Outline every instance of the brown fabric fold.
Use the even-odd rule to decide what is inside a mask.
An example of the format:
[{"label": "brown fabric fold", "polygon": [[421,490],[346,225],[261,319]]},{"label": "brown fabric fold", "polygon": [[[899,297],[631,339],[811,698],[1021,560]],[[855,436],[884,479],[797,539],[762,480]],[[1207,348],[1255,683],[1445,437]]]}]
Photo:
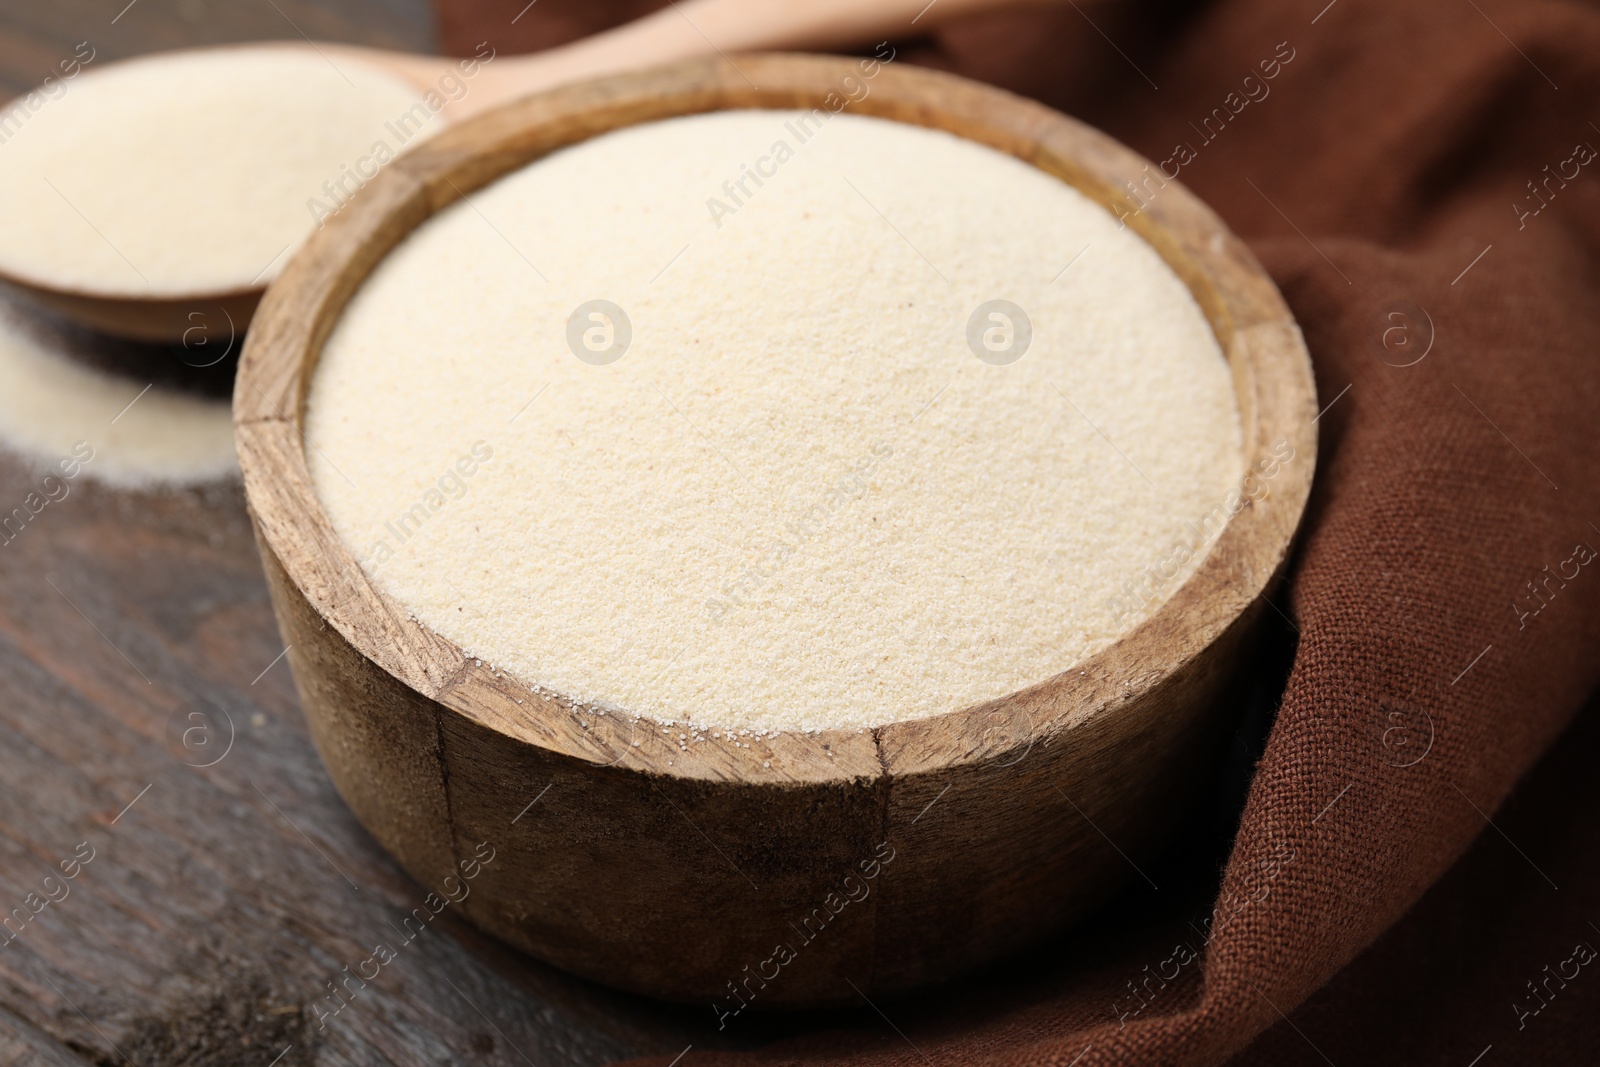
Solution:
[{"label": "brown fabric fold", "polygon": [[[1064,7],[970,18],[905,47],[900,55],[1031,95],[1104,129],[1158,163],[1164,162],[1247,239],[1280,285],[1307,336],[1322,399],[1320,472],[1288,586],[1274,600],[1295,630],[1292,662],[1220,878],[1137,890],[1065,941],[1013,966],[923,999],[817,1023],[788,1020],[785,1040],[741,1054],[691,1051],[679,1064],[991,1064],[1450,1063],[1600,1062],[1600,966],[1577,961],[1599,944],[1600,708],[1571,724],[1600,683],[1600,433],[1600,296],[1600,6],[1549,0],[1231,0],[1113,5],[1084,1]],[[445,48],[465,52],[487,37],[503,52],[545,47],[638,14],[651,3],[537,4],[512,25],[520,0],[440,3]]]}]

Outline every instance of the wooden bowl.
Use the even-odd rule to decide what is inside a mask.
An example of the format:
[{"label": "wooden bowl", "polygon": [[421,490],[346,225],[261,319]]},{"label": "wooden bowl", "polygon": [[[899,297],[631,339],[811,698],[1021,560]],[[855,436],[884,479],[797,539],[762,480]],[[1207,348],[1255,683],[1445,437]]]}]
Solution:
[{"label": "wooden bowl", "polygon": [[1315,456],[1315,390],[1302,337],[1275,287],[1240,241],[1189,191],[1169,182],[1143,211],[1121,189],[1147,162],[1101,133],[1035,103],[951,76],[897,66],[881,68],[851,111],[950,131],[1025,160],[1126,216],[1192,290],[1227,356],[1237,394],[1253,502],[1217,501],[1226,525],[1203,564],[1147,621],[1092,659],[1010,696],[959,712],[862,731],[793,733],[680,747],[676,730],[535,695],[417,623],[368,579],[326,518],[307,468],[302,435],[303,402],[323,343],[352,293],[401,238],[447,204],[555,149],[622,126],[715,109],[831,107],[857,60],[768,54],[677,66],[538,94],[448,130],[392,164],[296,256],[262,302],[240,363],[235,399],[240,462],[274,603],[313,737],[337,788],[366,827],[430,893],[469,891],[460,907],[480,927],[557,965],[608,984],[671,1000],[711,1000],[720,1014],[758,1006],[842,1004],[906,992],[1039,942],[1111,894],[1182,819],[1233,719],[1223,697],[1268,585],[1283,563],[1308,496]]}]

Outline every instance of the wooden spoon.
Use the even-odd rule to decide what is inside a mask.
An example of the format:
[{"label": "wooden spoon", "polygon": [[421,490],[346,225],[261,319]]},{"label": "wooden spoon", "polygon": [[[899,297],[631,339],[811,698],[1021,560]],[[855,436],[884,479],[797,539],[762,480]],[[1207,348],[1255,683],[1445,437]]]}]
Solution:
[{"label": "wooden spoon", "polygon": [[[907,37],[969,12],[1029,2],[1025,0],[821,0],[802,5],[772,0],[670,0],[667,8],[618,28],[538,54],[497,59],[477,65],[466,92],[438,109],[437,118],[452,123],[521,97],[562,84],[658,64],[759,49],[838,49],[888,37]],[[37,302],[107,333],[150,342],[212,343],[217,330],[243,331],[271,276],[244,287],[226,286],[142,298],[85,287],[68,288],[14,267],[0,278],[28,292]],[[309,42],[271,46],[319,56],[336,66],[355,62],[384,70],[422,93],[439,92],[442,80],[457,76],[459,60]],[[190,159],[173,158],[172,186],[183,187]],[[306,236],[305,232],[284,236],[295,245]],[[40,198],[54,195],[41,184]]]}]

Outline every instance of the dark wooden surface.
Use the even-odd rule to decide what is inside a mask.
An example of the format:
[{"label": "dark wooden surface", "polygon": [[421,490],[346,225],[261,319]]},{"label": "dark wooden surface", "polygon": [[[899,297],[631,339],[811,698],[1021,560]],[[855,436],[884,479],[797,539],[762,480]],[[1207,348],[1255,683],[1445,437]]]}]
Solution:
[{"label": "dark wooden surface", "polygon": [[[12,910],[85,840],[96,852],[58,903],[50,903],[0,950],[0,1063],[28,1062],[19,1050],[32,1047],[39,1063],[162,1064],[267,1064],[290,1044],[281,1064],[493,1063],[598,1063],[639,1050],[681,1050],[696,1019],[579,982],[482,937],[447,910],[322,1030],[315,1009],[331,980],[370,955],[376,942],[399,943],[393,929],[425,896],[365,834],[335,794],[308,740],[285,664],[261,671],[282,651],[237,487],[160,493],[119,493],[80,480],[0,552],[0,902]],[[232,747],[213,767],[190,767],[212,757],[169,744],[168,727],[199,699],[224,709],[231,723]],[[0,456],[0,499],[18,503],[38,479],[26,463]],[[218,719],[218,754],[231,730]]]}]

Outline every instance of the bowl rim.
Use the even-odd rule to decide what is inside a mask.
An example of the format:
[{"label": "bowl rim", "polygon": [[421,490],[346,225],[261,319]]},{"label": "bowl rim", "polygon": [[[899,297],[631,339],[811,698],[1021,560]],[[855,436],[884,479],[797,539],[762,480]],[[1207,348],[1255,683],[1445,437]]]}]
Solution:
[{"label": "bowl rim", "polygon": [[[386,167],[302,246],[266,292],[245,342],[234,387],[234,420],[244,488],[259,539],[320,618],[370,661],[421,695],[487,729],[601,768],[710,781],[778,785],[829,783],[943,770],[963,764],[1013,761],[1104,712],[1180,680],[1185,667],[1249,614],[1283,566],[1307,504],[1316,458],[1316,389],[1304,340],[1277,288],[1247,248],[1198,197],[1162,173],[1160,194],[1144,205],[1126,191],[1156,166],[1107,135],[1041,104],[953,75],[849,57],[768,53],[676,64],[540,92],[448,127]],[[696,744],[681,744],[687,726],[591,707],[545,692],[470,657],[451,641],[421,625],[364,573],[325,515],[305,461],[303,417],[312,374],[332,326],[372,269],[414,228],[459,198],[554,150],[620,127],[687,114],[743,108],[840,110],[945,130],[1010,154],[1072,185],[1115,214],[1154,247],[1195,296],[1229,364],[1239,408],[1246,480],[1274,449],[1290,448],[1259,500],[1235,490],[1220,502],[1226,521],[1200,566],[1143,622],[1098,653],[1015,693],[956,711],[867,728],[751,733],[735,745],[698,726]],[[869,91],[858,100],[846,98],[846,78],[859,78],[876,62]]]}]

